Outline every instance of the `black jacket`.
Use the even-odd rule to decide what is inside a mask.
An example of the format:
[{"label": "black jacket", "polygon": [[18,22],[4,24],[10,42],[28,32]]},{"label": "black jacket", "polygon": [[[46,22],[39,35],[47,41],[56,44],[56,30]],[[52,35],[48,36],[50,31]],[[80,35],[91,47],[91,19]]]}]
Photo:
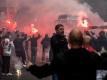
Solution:
[{"label": "black jacket", "polygon": [[78,48],[80,49],[72,49],[68,51],[62,56],[60,56],[62,57],[56,60],[58,61],[54,61],[50,64],[51,65],[47,64],[43,66],[39,67],[35,65],[30,66],[28,70],[34,75],[40,78],[48,76],[54,73],[54,72],[57,73],[58,77],[58,80],[96,80],[96,70],[98,65],[95,63],[97,63],[95,59],[94,55],[93,55],[83,48]]},{"label": "black jacket", "polygon": [[51,41],[49,42],[51,42],[50,46],[51,44],[52,56],[51,55],[52,59],[56,59],[58,55],[59,57],[61,55],[68,50],[68,43],[66,37],[63,35],[55,34],[51,37]]}]

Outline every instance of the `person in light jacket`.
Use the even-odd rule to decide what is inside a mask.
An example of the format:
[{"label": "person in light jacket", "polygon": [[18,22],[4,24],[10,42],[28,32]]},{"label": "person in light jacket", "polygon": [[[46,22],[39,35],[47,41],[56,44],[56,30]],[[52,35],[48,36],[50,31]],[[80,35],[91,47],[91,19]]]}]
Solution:
[{"label": "person in light jacket", "polygon": [[3,50],[3,54],[2,58],[3,62],[2,67],[2,75],[11,75],[13,74],[9,73],[10,65],[10,59],[14,46],[13,41],[11,41],[10,37],[12,36],[10,35],[6,35],[2,42]]}]

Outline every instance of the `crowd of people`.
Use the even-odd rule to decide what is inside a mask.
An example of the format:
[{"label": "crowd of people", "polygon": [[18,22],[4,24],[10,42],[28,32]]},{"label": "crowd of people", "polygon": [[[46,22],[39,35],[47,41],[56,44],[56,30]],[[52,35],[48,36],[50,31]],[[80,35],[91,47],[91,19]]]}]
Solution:
[{"label": "crowd of people", "polygon": [[[29,59],[34,65],[36,63],[37,51],[37,43],[38,39],[42,36],[38,33],[34,34],[31,36],[29,36],[23,32],[17,31],[10,32],[10,31],[4,28],[1,28],[0,31],[0,64],[2,75],[12,75],[9,70],[10,70],[11,57],[14,58],[16,58],[21,61],[23,65],[26,65],[26,63]],[[46,40],[43,40],[42,39],[42,44],[45,49],[43,49],[43,52],[45,52],[44,50],[47,48],[43,45],[47,45],[45,44],[50,45],[48,44],[47,44]],[[29,51],[30,49],[30,53],[29,55]],[[46,38],[47,40],[47,36]],[[43,56],[45,56],[44,54]],[[45,39],[45,36],[44,38]]]},{"label": "crowd of people", "polygon": [[[96,38],[92,35],[94,35],[94,33],[90,31],[82,32],[77,28],[72,29],[69,34],[69,36],[66,36],[64,33],[64,25],[60,24],[57,24],[55,27],[55,32],[50,38],[47,33],[45,36],[41,41],[42,47],[42,58],[44,62],[46,52],[49,52],[50,58],[50,63],[45,63],[45,64],[41,66],[37,64],[35,62],[37,54],[37,42],[41,37],[42,36],[38,33],[31,35],[33,36],[28,36],[28,35],[22,32],[17,31],[13,32],[6,31],[4,28],[1,30],[0,31],[0,52],[2,63],[1,62],[2,70],[2,75],[12,75],[9,73],[10,63],[10,59],[12,54],[14,54],[18,57],[17,58],[21,60],[23,64],[23,66],[26,70],[31,72],[31,73],[39,78],[42,78],[51,75],[53,80],[96,80],[96,70],[102,70],[107,69],[107,40],[106,33],[103,31],[100,32],[98,37]],[[29,50],[28,52],[29,46],[29,41],[30,43],[31,59],[29,56]]]},{"label": "crowd of people", "polygon": [[[99,39],[99,36],[97,39],[92,36],[92,32],[81,32],[81,30],[77,29],[78,28],[72,29],[73,30],[69,33],[68,40],[64,34],[64,26],[61,24],[59,24],[55,26],[55,29],[56,33],[54,33],[50,40],[51,49],[52,55],[52,59],[50,64],[47,64],[40,66],[36,64],[35,65],[30,62],[28,63],[26,67],[28,71],[32,72],[31,73],[39,78],[42,78],[51,75],[53,75],[53,80],[96,80],[96,71],[99,70],[105,70],[107,69],[107,65],[106,56],[103,56],[104,54],[106,55],[106,46],[103,46],[106,45],[106,39],[105,34],[101,35],[103,31],[100,32],[100,37],[103,37]],[[96,45],[96,47],[99,47],[98,50],[93,46],[91,45]],[[92,44],[93,39],[97,43]],[[102,44],[98,46],[97,46],[100,42]],[[100,48],[101,51],[99,51]],[[103,43],[104,45],[102,45]]]}]

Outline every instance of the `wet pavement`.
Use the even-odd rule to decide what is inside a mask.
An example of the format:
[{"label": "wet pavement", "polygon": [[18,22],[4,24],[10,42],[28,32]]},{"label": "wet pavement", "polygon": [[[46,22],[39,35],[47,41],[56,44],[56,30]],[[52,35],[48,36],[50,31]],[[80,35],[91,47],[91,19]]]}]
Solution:
[{"label": "wet pavement", "polygon": [[[30,72],[26,71],[26,69],[24,68],[21,69],[22,74],[20,74],[22,75],[18,77],[16,73],[16,69],[14,68],[14,64],[12,62],[10,68],[10,73],[14,74],[10,76],[8,75],[9,76],[5,75],[1,75],[1,64],[0,67],[0,80],[51,80],[51,76],[45,77],[47,78],[39,79],[31,74]],[[42,64],[42,63],[41,62],[41,64]]]},{"label": "wet pavement", "polygon": [[51,76],[41,79],[39,79],[36,77],[30,74],[30,73],[23,69],[22,71],[22,75],[18,77],[15,72],[14,74],[13,72],[13,75],[9,76],[5,75],[0,75],[0,80],[51,80]]},{"label": "wet pavement", "polygon": [[31,72],[29,72],[24,69],[21,70],[22,72],[21,76],[18,77],[15,70],[13,69],[12,68],[10,72],[14,75],[8,76],[10,75],[6,76],[8,75],[1,75],[1,70],[0,73],[0,80],[51,80],[51,76],[49,76],[45,78],[41,79],[39,79],[31,74],[29,73]]}]

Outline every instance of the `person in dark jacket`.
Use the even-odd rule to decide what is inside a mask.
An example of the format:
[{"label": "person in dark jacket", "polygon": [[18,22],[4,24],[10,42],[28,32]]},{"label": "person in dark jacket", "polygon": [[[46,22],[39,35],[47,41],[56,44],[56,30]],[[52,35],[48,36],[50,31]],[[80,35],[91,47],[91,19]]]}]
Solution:
[{"label": "person in dark jacket", "polygon": [[107,50],[107,39],[105,35],[105,33],[106,32],[103,31],[99,32],[99,36],[97,40],[98,40],[98,44],[99,50],[100,52],[103,47],[104,47],[105,50]]},{"label": "person in dark jacket", "polygon": [[17,57],[22,60],[22,62],[25,66],[26,62],[26,56],[23,44],[24,44],[24,42],[26,39],[21,35],[17,34],[17,36],[13,42],[14,42],[15,48],[15,52]]},{"label": "person in dark jacket", "polygon": [[31,43],[31,60],[34,65],[36,61],[37,51],[37,43],[38,39],[42,36],[38,33],[37,32],[37,37],[34,33],[32,36],[29,40]]},{"label": "person in dark jacket", "polygon": [[58,78],[58,80],[96,80],[96,70],[97,68],[96,63],[95,61],[97,60],[93,60],[93,55],[91,55],[89,51],[84,48],[82,48],[83,42],[83,35],[81,31],[77,29],[74,29],[70,32],[69,37],[69,46],[72,48],[69,50],[59,57],[58,56],[56,61],[53,60],[51,64],[46,64],[42,66],[32,65],[31,65],[30,61],[27,65],[28,68],[26,69],[29,71],[34,75],[40,78],[42,78],[50,75],[55,72],[57,72]]},{"label": "person in dark jacket", "polygon": [[53,61],[54,60],[59,56],[61,55],[68,50],[68,43],[65,35],[64,34],[64,26],[61,24],[57,24],[55,27],[56,34],[55,32],[51,38],[51,42],[50,46],[51,44],[52,56]]},{"label": "person in dark jacket", "polygon": [[[51,51],[52,53],[50,57],[51,57],[51,60],[56,61],[58,57],[61,57],[59,56],[64,55],[62,54],[68,50],[68,43],[65,35],[64,34],[64,26],[62,24],[58,24],[55,26],[55,30],[56,34],[55,32],[51,38],[51,42],[50,40],[51,45],[51,49],[49,49],[53,51]],[[53,73],[52,80],[57,80],[57,73],[55,73],[54,75]]]},{"label": "person in dark jacket", "polygon": [[50,49],[50,38],[48,34],[45,34],[45,37],[41,40],[42,50],[42,61],[46,61],[46,55]]}]

